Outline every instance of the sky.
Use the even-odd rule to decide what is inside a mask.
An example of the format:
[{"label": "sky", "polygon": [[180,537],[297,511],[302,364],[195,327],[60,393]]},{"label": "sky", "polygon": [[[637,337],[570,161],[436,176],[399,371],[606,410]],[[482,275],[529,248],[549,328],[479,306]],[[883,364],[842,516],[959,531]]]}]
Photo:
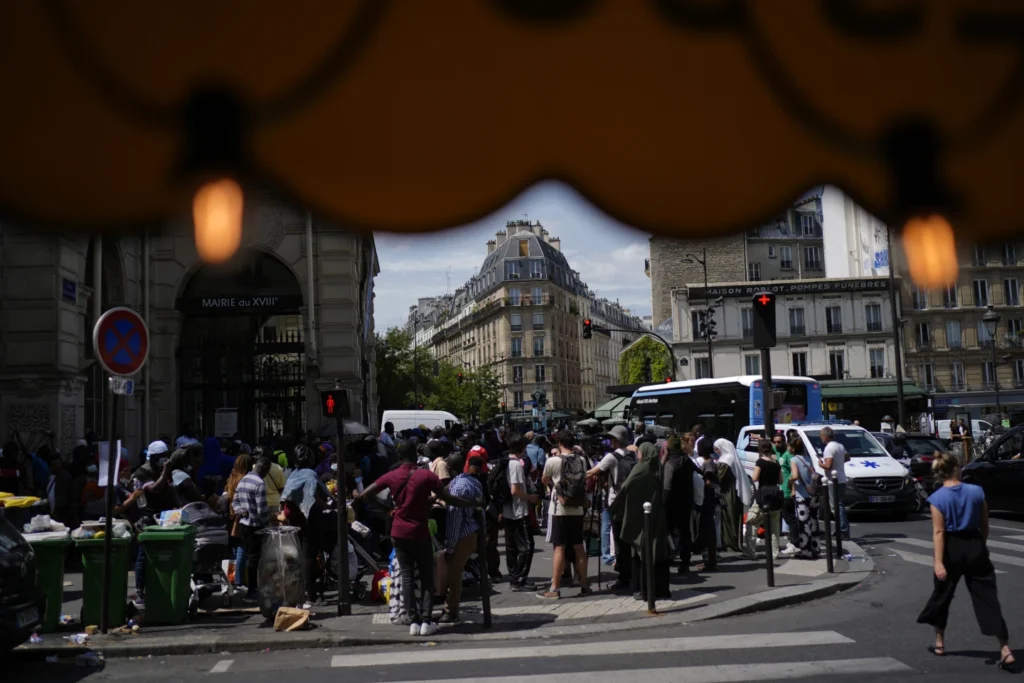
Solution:
[{"label": "sky", "polygon": [[636,315],[642,316],[651,314],[651,285],[644,271],[644,261],[649,255],[648,234],[620,223],[594,207],[566,184],[547,182],[533,186],[500,210],[474,223],[440,232],[413,235],[379,232],[374,233],[381,273],[375,279],[375,329],[380,332],[405,323],[410,307],[421,297],[435,296],[454,291],[476,273],[486,256],[486,243],[509,220],[524,219],[539,220],[552,236],[561,238],[561,248],[569,263],[597,295],[618,301]]}]

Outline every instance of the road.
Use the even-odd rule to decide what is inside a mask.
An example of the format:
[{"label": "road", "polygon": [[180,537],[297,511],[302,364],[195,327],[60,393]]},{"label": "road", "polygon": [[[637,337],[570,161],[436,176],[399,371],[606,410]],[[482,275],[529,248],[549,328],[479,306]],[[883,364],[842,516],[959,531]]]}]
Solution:
[{"label": "road", "polygon": [[[642,630],[590,638],[509,641],[441,646],[426,642],[416,647],[358,648],[113,660],[99,673],[78,666],[17,660],[6,667],[13,680],[172,682],[197,676],[225,683],[278,683],[283,679],[300,677],[304,683],[332,683],[342,677],[348,683],[431,681],[506,683],[549,683],[554,675],[560,683],[612,683],[634,677],[652,683],[714,683],[720,681],[775,681],[809,679],[824,675],[844,680],[958,682],[965,680],[1001,680],[1008,675],[992,666],[996,643],[980,635],[963,585],[952,609],[945,659],[936,658],[925,651],[932,638],[931,630],[914,622],[931,588],[930,520],[920,515],[904,523],[854,518],[853,536],[875,558],[876,574],[858,588],[797,607],[704,623]],[[1013,639],[1024,625],[1024,595],[1016,589],[1024,578],[1024,518],[993,518],[990,548],[997,569],[1003,609]]]}]

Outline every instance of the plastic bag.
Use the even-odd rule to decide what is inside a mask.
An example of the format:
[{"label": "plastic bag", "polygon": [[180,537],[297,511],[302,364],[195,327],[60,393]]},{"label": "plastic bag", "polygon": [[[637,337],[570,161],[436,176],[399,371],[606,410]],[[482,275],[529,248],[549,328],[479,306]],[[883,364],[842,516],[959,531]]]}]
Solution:
[{"label": "plastic bag", "polygon": [[260,532],[263,537],[259,567],[259,602],[261,614],[267,619],[273,618],[280,607],[300,605],[305,602],[306,574],[307,569],[299,535],[299,528],[287,527],[272,527]]},{"label": "plastic bag", "polygon": [[169,510],[159,513],[158,520],[160,527],[170,527],[182,525],[181,517],[182,509],[176,509],[172,510]]}]

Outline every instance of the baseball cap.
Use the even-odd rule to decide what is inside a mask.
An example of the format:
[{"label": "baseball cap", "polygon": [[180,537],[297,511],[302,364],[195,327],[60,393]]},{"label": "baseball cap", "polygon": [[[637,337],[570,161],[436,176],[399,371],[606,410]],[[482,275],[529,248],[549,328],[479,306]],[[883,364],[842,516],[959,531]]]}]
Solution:
[{"label": "baseball cap", "polygon": [[161,440],[157,440],[149,444],[147,448],[147,452],[150,456],[155,455],[165,454],[168,450],[166,443]]}]

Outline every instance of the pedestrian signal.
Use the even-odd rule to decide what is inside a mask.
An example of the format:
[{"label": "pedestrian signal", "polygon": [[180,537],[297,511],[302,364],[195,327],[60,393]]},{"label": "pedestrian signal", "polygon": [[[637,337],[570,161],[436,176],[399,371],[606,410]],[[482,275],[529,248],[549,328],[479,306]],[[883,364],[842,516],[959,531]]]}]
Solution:
[{"label": "pedestrian signal", "polygon": [[324,417],[335,418],[346,418],[350,416],[350,409],[349,392],[345,389],[334,389],[321,392],[321,401],[322,413]]},{"label": "pedestrian signal", "polygon": [[774,293],[763,291],[753,295],[753,320],[754,346],[758,348],[771,348],[776,346],[776,301]]}]

